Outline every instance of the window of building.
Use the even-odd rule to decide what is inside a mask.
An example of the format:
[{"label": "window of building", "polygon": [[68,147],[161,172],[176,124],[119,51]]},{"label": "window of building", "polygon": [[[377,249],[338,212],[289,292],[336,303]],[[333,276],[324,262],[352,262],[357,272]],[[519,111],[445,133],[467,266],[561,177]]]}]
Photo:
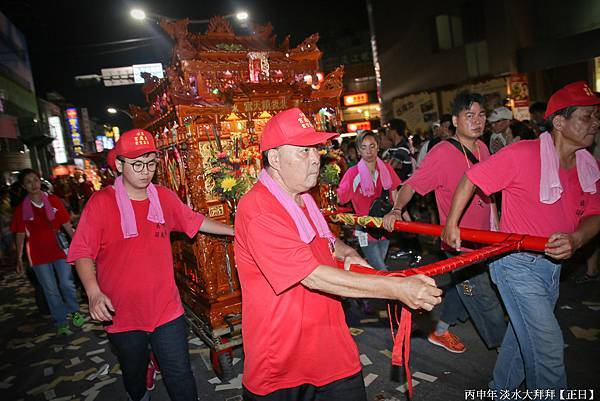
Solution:
[{"label": "window of building", "polygon": [[443,50],[459,47],[463,45],[463,39],[461,18],[456,16],[446,15],[439,15],[435,17],[435,22],[436,28],[438,49]]},{"label": "window of building", "polygon": [[483,40],[475,43],[469,43],[465,45],[465,50],[467,69],[468,77],[476,77],[489,74],[490,70],[489,66],[489,62],[487,41]]}]

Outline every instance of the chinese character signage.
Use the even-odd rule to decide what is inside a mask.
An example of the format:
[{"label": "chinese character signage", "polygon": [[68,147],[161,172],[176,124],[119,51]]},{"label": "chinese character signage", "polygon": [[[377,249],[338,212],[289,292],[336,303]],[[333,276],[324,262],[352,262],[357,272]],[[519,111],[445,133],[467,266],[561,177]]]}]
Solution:
[{"label": "chinese character signage", "polygon": [[64,142],[63,136],[63,132],[60,120],[60,117],[54,116],[48,117],[48,122],[51,134],[54,139],[52,143],[53,148],[55,156],[55,160],[57,164],[66,163],[67,161],[67,155]]},{"label": "chinese character signage", "polygon": [[359,130],[370,130],[371,128],[371,122],[369,121],[362,121],[364,122],[348,123],[347,127],[349,132],[355,132]]},{"label": "chinese character signage", "polygon": [[66,109],[67,123],[68,131],[71,137],[73,145],[74,152],[77,156],[83,153],[82,148],[80,127],[78,115],[76,108],[70,108]]},{"label": "chinese character signage", "polygon": [[343,98],[343,102],[345,106],[352,106],[364,104],[368,103],[368,94],[366,93],[356,93],[358,94],[346,95]]},{"label": "chinese character signage", "polygon": [[238,111],[247,112],[273,111],[277,111],[282,110],[288,108],[287,102],[285,98],[276,98],[274,99],[267,99],[248,101],[241,103],[235,103],[233,112]]}]

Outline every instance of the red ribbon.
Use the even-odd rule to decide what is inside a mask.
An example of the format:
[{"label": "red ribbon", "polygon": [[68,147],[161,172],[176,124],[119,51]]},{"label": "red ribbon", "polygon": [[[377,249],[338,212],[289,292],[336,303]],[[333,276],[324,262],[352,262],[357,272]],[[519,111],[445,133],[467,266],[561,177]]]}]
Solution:
[{"label": "red ribbon", "polygon": [[409,364],[410,352],[410,343],[412,320],[412,314],[404,305],[402,308],[400,320],[398,320],[397,310],[398,308],[397,303],[394,307],[394,316],[399,329],[395,335],[394,334],[393,322],[389,304],[388,305],[388,314],[390,322],[390,326],[394,343],[392,354],[392,364],[398,366],[404,366],[408,387],[409,398],[412,398],[413,394],[412,377]]}]

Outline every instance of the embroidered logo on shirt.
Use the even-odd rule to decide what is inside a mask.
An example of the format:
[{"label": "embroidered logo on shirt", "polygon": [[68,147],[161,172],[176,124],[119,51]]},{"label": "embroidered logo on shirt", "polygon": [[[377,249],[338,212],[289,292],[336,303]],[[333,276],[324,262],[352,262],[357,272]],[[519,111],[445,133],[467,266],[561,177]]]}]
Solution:
[{"label": "embroidered logo on shirt", "polygon": [[579,207],[576,211],[576,215],[579,217],[582,217],[585,211],[585,205],[586,203],[584,199],[581,199],[579,203]]},{"label": "embroidered logo on shirt", "polygon": [[165,224],[157,223],[156,222],[155,233],[155,237],[158,238],[166,238],[168,235],[167,230],[165,226]]}]

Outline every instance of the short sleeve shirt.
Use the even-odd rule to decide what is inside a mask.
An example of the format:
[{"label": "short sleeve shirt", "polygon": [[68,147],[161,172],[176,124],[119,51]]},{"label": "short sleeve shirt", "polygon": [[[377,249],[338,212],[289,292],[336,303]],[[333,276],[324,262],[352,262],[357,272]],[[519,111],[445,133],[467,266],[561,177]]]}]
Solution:
[{"label": "short sleeve shirt", "polygon": [[48,197],[49,202],[55,213],[54,219],[50,221],[47,216],[44,207],[38,207],[32,204],[33,216],[32,220],[25,221],[23,218],[23,202],[15,208],[11,225],[11,230],[15,233],[25,233],[27,237],[27,252],[31,265],[47,264],[66,257],[65,253],[59,246],[56,235],[57,230],[64,224],[70,221],[70,215],[59,198],[51,194]]},{"label": "short sleeve shirt", "polygon": [[169,233],[176,231],[183,232],[192,237],[197,233],[204,219],[203,215],[195,212],[181,202],[175,193],[161,186],[156,187],[164,216],[165,224],[147,221],[150,200],[132,201],[139,236],[125,239],[122,232],[119,212],[113,186],[94,193],[84,208],[78,227],[69,250],[68,262],[73,263],[78,259],[89,258],[95,261],[100,289],[110,298],[115,310],[111,326],[107,326],[107,331],[112,333],[136,330],[151,332],[157,327],[169,322],[183,314],[183,309],[180,298],[174,279],[173,260]]},{"label": "short sleeve shirt", "polygon": [[540,142],[539,139],[519,141],[503,148],[486,161],[478,164],[467,172],[468,178],[486,194],[502,191],[502,214],[500,224],[500,231],[546,237],[558,232],[572,233],[576,230],[582,218],[592,215],[600,214],[600,181],[596,182],[596,194],[583,193],[578,177],[576,168],[566,169],[559,168],[559,176],[563,189],[560,199],[552,204],[543,203],[539,200],[541,171]]},{"label": "short sleeve shirt", "polygon": [[349,333],[340,300],[335,296],[310,290],[301,284],[302,280],[312,273],[319,265],[334,266],[334,260],[327,239],[317,236],[308,244],[301,241],[295,224],[290,216],[266,187],[259,182],[240,200],[236,215],[235,255],[242,292],[242,329],[245,355],[243,385],[256,395],[265,395],[282,388],[289,388],[308,383],[321,386],[356,373],[361,369],[357,348]]},{"label": "short sleeve shirt", "polygon": [[[360,177],[357,164],[346,171],[342,179],[338,188],[338,192],[339,202],[343,204],[351,201],[356,214],[359,216],[365,216],[369,214],[370,207],[381,194],[383,187],[381,180],[381,174],[377,173],[377,178],[374,184],[374,193],[370,196],[365,196],[362,191],[360,185]],[[385,168],[387,168],[391,178],[392,184],[388,191],[395,191],[401,184],[401,180],[392,167],[388,164],[384,163]]]},{"label": "short sleeve shirt", "polygon": [[[464,174],[472,165],[465,155],[453,145],[447,141],[442,141],[429,150],[423,161],[406,183],[420,195],[424,195],[434,190],[440,218],[440,224],[445,224],[451,205],[454,192]],[[460,227],[484,230],[490,230],[491,216],[491,199],[478,189],[459,222]],[[478,140],[477,144],[481,161],[489,160],[490,154],[484,143]]]}]

